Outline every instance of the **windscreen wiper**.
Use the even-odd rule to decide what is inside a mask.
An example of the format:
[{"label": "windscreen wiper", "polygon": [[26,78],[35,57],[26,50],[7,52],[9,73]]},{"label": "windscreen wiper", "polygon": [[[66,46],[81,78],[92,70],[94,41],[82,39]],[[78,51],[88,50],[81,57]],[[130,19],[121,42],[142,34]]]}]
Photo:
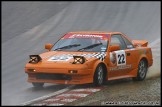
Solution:
[{"label": "windscreen wiper", "polygon": [[74,45],[69,45],[65,46],[55,49],[56,50],[66,49],[74,47],[80,46],[80,44],[72,44]]},{"label": "windscreen wiper", "polygon": [[79,49],[78,51],[81,51],[86,49],[90,49],[100,45],[102,45],[102,43],[96,43],[98,44],[93,44],[89,46]]}]

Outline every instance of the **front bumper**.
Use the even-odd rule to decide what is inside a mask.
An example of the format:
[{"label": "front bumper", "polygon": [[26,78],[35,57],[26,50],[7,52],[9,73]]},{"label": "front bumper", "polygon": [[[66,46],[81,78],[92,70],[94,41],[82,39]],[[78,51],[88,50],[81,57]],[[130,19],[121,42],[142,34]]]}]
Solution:
[{"label": "front bumper", "polygon": [[[93,76],[92,69],[77,69],[79,70],[72,68],[74,69],[56,69],[34,68],[34,71],[29,68],[25,68],[25,71],[28,75],[28,82],[34,82],[47,83],[64,84],[79,84],[92,83],[93,81]],[[69,70],[77,70],[77,73],[70,73]]]}]

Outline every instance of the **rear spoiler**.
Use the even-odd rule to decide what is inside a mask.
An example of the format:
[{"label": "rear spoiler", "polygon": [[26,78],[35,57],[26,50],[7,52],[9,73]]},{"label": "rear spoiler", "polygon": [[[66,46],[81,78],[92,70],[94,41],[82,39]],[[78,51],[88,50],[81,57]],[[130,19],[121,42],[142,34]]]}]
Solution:
[{"label": "rear spoiler", "polygon": [[147,47],[148,43],[148,41],[144,40],[132,40],[132,42],[135,47],[138,46],[143,47]]}]

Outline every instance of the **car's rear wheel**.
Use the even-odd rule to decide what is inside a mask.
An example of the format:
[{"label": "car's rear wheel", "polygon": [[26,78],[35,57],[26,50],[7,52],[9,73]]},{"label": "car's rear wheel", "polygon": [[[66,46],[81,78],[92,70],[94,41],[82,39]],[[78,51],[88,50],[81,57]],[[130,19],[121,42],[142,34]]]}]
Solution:
[{"label": "car's rear wheel", "polygon": [[104,81],[104,69],[102,65],[100,64],[99,64],[96,69],[94,76],[94,84],[95,86],[99,86],[103,85]]},{"label": "car's rear wheel", "polygon": [[43,87],[44,83],[32,83],[34,87],[39,88]]},{"label": "car's rear wheel", "polygon": [[144,80],[146,76],[147,72],[148,66],[145,60],[142,60],[139,62],[138,69],[137,77],[133,78],[133,80],[140,81]]}]

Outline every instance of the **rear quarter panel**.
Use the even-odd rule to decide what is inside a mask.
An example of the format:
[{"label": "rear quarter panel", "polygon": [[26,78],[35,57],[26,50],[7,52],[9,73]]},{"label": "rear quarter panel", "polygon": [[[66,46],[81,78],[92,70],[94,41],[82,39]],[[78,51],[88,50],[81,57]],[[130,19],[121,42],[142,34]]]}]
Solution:
[{"label": "rear quarter panel", "polygon": [[137,63],[139,63],[142,58],[145,58],[146,59],[148,63],[148,67],[150,67],[152,65],[153,61],[151,48],[147,47],[136,47],[136,49],[138,52],[137,57],[138,59]]}]

